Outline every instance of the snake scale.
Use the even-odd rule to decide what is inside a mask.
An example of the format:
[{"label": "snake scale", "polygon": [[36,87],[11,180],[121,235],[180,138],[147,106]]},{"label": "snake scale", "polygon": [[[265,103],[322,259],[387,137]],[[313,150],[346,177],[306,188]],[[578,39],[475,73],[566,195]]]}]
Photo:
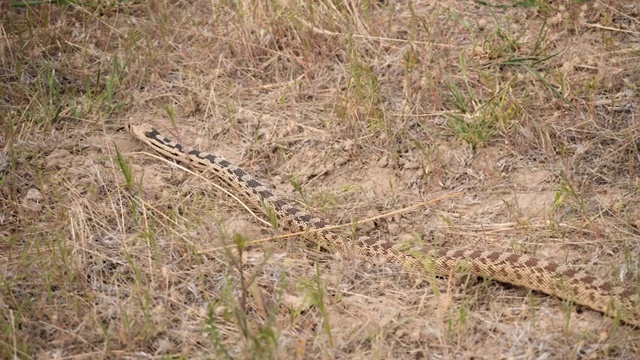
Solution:
[{"label": "snake scale", "polygon": [[354,254],[368,261],[396,263],[423,274],[446,276],[462,272],[538,291],[582,305],[621,320],[630,325],[640,328],[640,296],[635,286],[621,286],[575,269],[546,260],[526,255],[497,251],[459,250],[433,250],[418,254],[396,250],[391,242],[372,239],[351,240],[326,229],[329,225],[324,221],[277,197],[274,192],[248,173],[220,156],[207,152],[190,149],[164,136],[155,129],[145,126],[127,124],[127,130],[159,153],[203,171],[212,172],[220,179],[242,194],[254,204],[263,209],[264,204],[274,212],[280,224],[290,231],[304,231],[307,239],[315,244],[332,252]]}]

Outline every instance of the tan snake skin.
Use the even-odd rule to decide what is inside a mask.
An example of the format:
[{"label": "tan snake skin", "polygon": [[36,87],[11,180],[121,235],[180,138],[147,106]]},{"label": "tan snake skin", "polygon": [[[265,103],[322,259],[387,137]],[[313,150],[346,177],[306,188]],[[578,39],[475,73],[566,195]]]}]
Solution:
[{"label": "tan snake skin", "polygon": [[198,169],[211,172],[238,191],[260,208],[262,203],[274,211],[279,221],[290,231],[305,231],[308,240],[330,251],[352,254],[371,261],[384,261],[399,264],[426,275],[447,276],[461,272],[489,278],[502,282],[540,291],[590,308],[621,320],[630,325],[640,327],[640,296],[634,286],[622,287],[569,267],[529,256],[505,252],[466,250],[443,250],[420,253],[406,253],[394,248],[390,242],[374,240],[350,240],[325,229],[329,224],[278,198],[272,191],[246,172],[218,155],[188,148],[162,135],[154,129],[128,124],[127,130],[158,152],[170,158],[189,164]]}]

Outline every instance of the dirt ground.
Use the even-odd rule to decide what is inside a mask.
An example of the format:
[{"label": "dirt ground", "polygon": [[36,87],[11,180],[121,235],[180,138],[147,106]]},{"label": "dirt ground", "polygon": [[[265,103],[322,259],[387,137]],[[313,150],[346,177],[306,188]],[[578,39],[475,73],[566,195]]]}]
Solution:
[{"label": "dirt ground", "polygon": [[290,1],[127,1],[25,1],[2,2],[0,21],[0,359],[640,359],[640,329],[616,319],[539,292],[461,274],[431,279],[393,264],[367,261],[356,254],[331,254],[273,225],[260,209],[221,190],[219,180],[162,158],[121,128],[128,122],[149,124],[189,146],[221,154],[274,188],[278,194],[334,224],[346,225],[336,231],[348,236],[392,240],[398,248],[433,247],[507,251],[553,260],[632,288],[640,283],[640,5],[636,0],[564,1]]}]

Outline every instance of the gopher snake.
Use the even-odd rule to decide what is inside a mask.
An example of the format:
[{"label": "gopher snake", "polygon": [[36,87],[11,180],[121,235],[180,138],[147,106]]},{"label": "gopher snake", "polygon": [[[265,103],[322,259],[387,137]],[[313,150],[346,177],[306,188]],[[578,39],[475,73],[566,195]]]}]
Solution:
[{"label": "gopher snake", "polygon": [[333,252],[356,254],[366,260],[396,263],[419,272],[443,276],[462,271],[475,275],[487,277],[502,282],[540,291],[559,298],[566,299],[624,321],[629,324],[640,327],[640,305],[639,294],[635,289],[618,286],[583,272],[545,260],[523,255],[504,252],[468,250],[436,250],[419,254],[402,252],[394,248],[390,242],[374,240],[348,240],[337,234],[327,230],[328,224],[322,219],[315,217],[280,199],[267,187],[243,170],[218,155],[193,149],[188,150],[182,145],[162,135],[157,130],[129,124],[126,129],[139,139],[160,153],[171,158],[191,165],[201,170],[210,171],[263,209],[264,204],[274,212],[278,220],[289,230],[305,232],[307,238],[317,245]]}]

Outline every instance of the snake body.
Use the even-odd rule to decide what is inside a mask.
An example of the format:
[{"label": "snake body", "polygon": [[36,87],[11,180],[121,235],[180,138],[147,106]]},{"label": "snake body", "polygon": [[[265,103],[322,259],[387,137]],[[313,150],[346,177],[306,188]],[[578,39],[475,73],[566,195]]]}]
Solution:
[{"label": "snake body", "polygon": [[396,263],[425,275],[448,276],[462,272],[495,280],[538,291],[579,304],[613,317],[640,328],[640,296],[635,287],[621,286],[578,270],[546,260],[526,255],[497,251],[459,250],[434,250],[421,253],[405,252],[396,249],[391,242],[371,239],[352,240],[325,229],[329,226],[323,219],[316,217],[277,197],[273,191],[242,169],[217,154],[187,148],[179,143],[164,136],[155,129],[129,124],[126,130],[158,152],[168,157],[190,165],[202,171],[212,172],[220,179],[241,193],[255,205],[263,209],[267,206],[274,212],[280,224],[290,231],[304,231],[307,239],[315,244],[332,252],[354,254],[368,261]]}]

